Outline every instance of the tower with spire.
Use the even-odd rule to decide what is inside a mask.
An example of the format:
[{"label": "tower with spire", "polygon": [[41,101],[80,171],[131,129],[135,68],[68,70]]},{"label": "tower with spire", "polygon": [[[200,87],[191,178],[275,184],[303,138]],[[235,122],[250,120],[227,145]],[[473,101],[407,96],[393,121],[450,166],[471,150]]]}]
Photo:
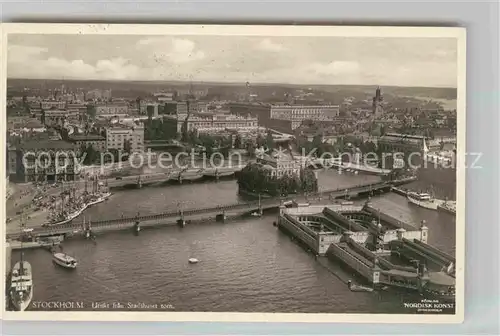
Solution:
[{"label": "tower with spire", "polygon": [[380,86],[377,86],[376,92],[374,97],[373,98],[372,108],[373,116],[376,118],[380,117],[383,113],[383,109],[381,105],[383,100],[383,95],[382,97]]}]

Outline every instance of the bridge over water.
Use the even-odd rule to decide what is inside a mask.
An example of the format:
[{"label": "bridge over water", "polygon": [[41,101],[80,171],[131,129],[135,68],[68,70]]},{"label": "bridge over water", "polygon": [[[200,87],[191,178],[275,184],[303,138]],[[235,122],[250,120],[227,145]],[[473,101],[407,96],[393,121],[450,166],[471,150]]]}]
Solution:
[{"label": "bridge over water", "polygon": [[242,170],[246,165],[231,165],[231,166],[204,168],[180,168],[172,169],[162,172],[129,176],[125,176],[118,179],[110,180],[107,182],[109,187],[118,187],[128,185],[136,185],[141,186],[145,184],[153,183],[166,182],[170,180],[176,180],[180,182],[184,180],[192,180],[204,177],[204,176],[215,177],[215,178],[232,175],[237,172]]},{"label": "bridge over water", "polygon": [[[287,201],[292,201],[304,195],[293,195],[295,196],[270,198],[259,201],[253,201],[242,203],[223,205],[215,207],[186,209],[142,216],[138,215],[133,217],[119,218],[97,221],[93,221],[90,225],[81,221],[74,221],[61,225],[56,226],[35,228],[32,233],[33,236],[65,235],[88,230],[98,231],[102,230],[113,229],[130,228],[138,223],[148,222],[156,225],[165,224],[165,220],[172,219],[184,219],[188,220],[191,217],[222,215],[228,212],[241,214],[264,210],[278,207]],[[326,190],[305,196],[318,197],[328,197],[332,199],[348,196],[353,197],[362,194],[369,194],[372,192],[389,192],[393,186],[408,183],[414,180],[414,178],[396,181],[362,184],[345,189]],[[19,233],[6,235],[10,239],[16,239],[20,237]]]}]

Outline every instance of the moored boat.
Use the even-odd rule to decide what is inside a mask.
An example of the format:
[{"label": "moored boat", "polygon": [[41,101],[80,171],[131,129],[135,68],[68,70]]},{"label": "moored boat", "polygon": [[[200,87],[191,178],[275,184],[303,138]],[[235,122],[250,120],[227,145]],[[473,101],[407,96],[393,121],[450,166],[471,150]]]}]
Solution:
[{"label": "moored boat", "polygon": [[12,270],[11,275],[10,288],[9,293],[12,304],[14,308],[18,311],[24,311],[29,305],[32,299],[33,295],[33,287],[32,270],[31,265],[28,261],[23,261],[21,256],[21,260],[15,264]]},{"label": "moored boat", "polygon": [[441,203],[438,207],[438,210],[452,215],[456,215],[456,202],[452,201],[445,201],[442,205]]},{"label": "moored boat", "polygon": [[446,201],[433,198],[430,194],[426,193],[420,193],[410,192],[407,194],[407,198],[409,202],[418,206],[428,209],[434,210],[438,210],[438,206],[442,205],[442,204]]},{"label": "moored boat", "polygon": [[355,292],[373,292],[374,289],[372,288],[359,285],[354,285],[350,279],[347,284],[350,291]]},{"label": "moored boat", "polygon": [[108,192],[103,194],[98,197],[94,197],[92,198],[88,201],[82,204],[80,208],[68,214],[61,214],[62,219],[61,220],[57,220],[57,219],[51,222],[41,225],[44,226],[56,226],[65,224],[71,221],[79,216],[90,206],[103,202],[108,199],[111,195],[111,194],[112,193]]},{"label": "moored boat", "polygon": [[74,269],[76,268],[78,264],[76,259],[64,253],[54,253],[52,259],[55,263],[65,268]]}]

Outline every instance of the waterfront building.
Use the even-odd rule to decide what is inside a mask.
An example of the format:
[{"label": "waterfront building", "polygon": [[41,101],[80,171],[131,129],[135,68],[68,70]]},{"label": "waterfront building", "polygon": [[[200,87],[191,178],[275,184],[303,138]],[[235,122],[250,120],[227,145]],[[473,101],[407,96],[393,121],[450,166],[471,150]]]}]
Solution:
[{"label": "waterfront building", "polygon": [[264,170],[271,176],[275,177],[280,178],[286,175],[289,176],[299,176],[301,170],[303,166],[302,162],[300,160],[296,160],[290,155],[286,153],[281,152],[277,152],[270,155],[265,154],[257,156],[257,162],[263,165]]},{"label": "waterfront building", "polygon": [[77,179],[78,175],[75,164],[80,156],[80,152],[72,143],[60,140],[37,140],[23,143],[15,148],[10,148],[8,152],[9,172],[11,180],[21,182],[50,181],[71,181]]},{"label": "waterfront building", "polygon": [[[448,299],[454,299],[455,289],[454,268],[455,258],[427,244],[429,231],[423,222],[420,226],[413,223],[404,223],[400,219],[376,209],[368,202],[364,205],[310,205],[293,207],[288,209],[281,206],[278,227],[287,231],[318,255],[326,256],[334,261],[343,263],[375,286],[391,286],[409,289]],[[404,264],[406,260],[415,260],[418,264]]]},{"label": "waterfront building", "polygon": [[419,152],[423,150],[424,146],[424,141],[426,138],[425,136],[404,134],[396,133],[387,133],[379,138],[377,142],[379,147],[382,151],[389,152]]},{"label": "waterfront building", "polygon": [[96,151],[103,152],[106,150],[106,138],[100,135],[92,134],[86,134],[84,135],[72,135],[69,140],[74,143],[77,148],[86,147],[92,146]]},{"label": "waterfront building", "polygon": [[119,124],[106,128],[106,150],[109,151],[113,149],[122,151],[126,149],[127,145],[126,144],[128,140],[131,152],[144,152],[144,127],[141,125],[128,126]]}]

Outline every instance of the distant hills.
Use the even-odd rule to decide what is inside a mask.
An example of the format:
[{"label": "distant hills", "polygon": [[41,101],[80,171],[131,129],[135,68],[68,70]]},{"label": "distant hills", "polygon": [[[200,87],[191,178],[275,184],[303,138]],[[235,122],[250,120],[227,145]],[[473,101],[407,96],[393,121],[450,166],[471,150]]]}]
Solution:
[{"label": "distant hills", "polygon": [[[59,88],[64,84],[67,89],[81,89],[85,90],[100,89],[110,89],[114,91],[131,91],[148,94],[157,91],[166,90],[185,89],[191,87],[197,90],[210,89],[216,91],[226,91],[243,92],[247,90],[247,84],[244,82],[237,83],[217,82],[196,82],[174,81],[135,81],[91,80],[76,80],[8,79],[7,84],[10,92],[18,92],[24,88],[50,89]],[[265,91],[291,92],[300,89],[304,90],[319,91],[326,93],[334,94],[337,96],[346,96],[364,94],[374,94],[377,85],[318,85],[302,84],[260,83],[251,83],[250,88],[258,93]],[[456,88],[429,87],[415,87],[385,86],[381,85],[382,91],[384,95],[424,97],[436,99],[456,99]]]}]

